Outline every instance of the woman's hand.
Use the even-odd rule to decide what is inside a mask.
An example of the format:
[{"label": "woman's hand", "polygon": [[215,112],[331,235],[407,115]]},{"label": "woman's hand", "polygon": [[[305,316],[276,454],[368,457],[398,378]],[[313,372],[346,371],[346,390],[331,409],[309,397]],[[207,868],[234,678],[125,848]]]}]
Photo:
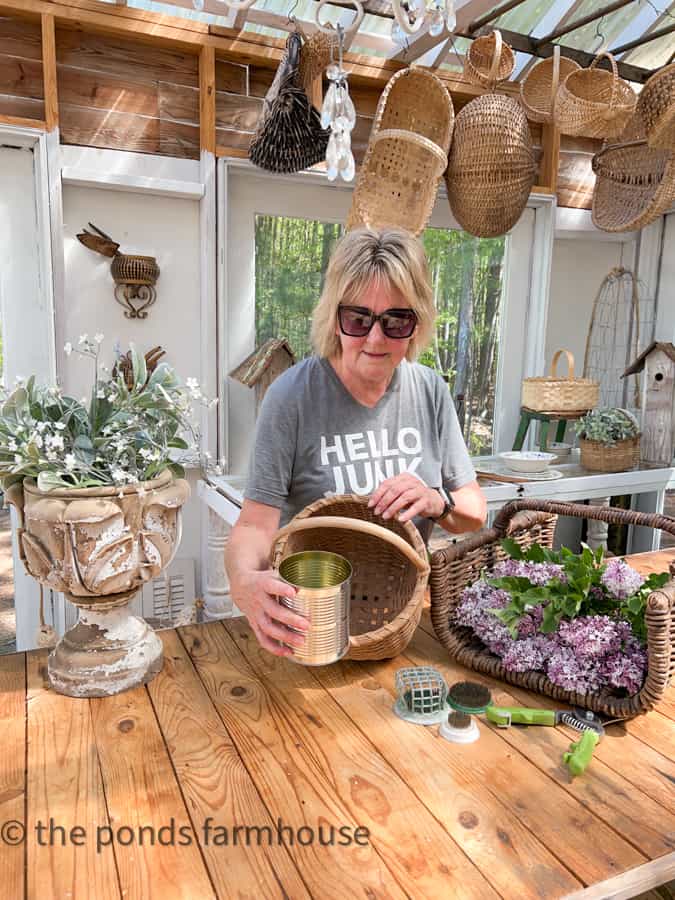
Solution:
[{"label": "woman's hand", "polygon": [[381,515],[383,519],[389,519],[395,517],[401,522],[406,522],[417,516],[436,518],[442,514],[445,504],[440,492],[429,487],[418,477],[409,473],[403,473],[384,480],[372,494],[368,506],[374,509],[375,515]]},{"label": "woman's hand", "polygon": [[240,572],[231,587],[231,595],[234,603],[246,617],[260,645],[271,653],[278,656],[292,656],[291,648],[279,645],[278,641],[302,648],[306,636],[288,630],[293,627],[304,632],[309,628],[309,620],[293,612],[278,603],[276,599],[277,595],[293,598],[296,593],[296,589],[279,578],[278,573],[271,570]]}]

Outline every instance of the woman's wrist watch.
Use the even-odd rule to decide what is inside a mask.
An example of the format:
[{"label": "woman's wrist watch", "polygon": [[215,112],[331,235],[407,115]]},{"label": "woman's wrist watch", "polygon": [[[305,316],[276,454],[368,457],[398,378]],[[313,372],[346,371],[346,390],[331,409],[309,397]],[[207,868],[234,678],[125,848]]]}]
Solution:
[{"label": "woman's wrist watch", "polygon": [[438,522],[447,517],[450,512],[455,508],[455,503],[450,494],[449,496],[441,486],[437,488],[434,488],[440,495],[444,502],[444,506],[441,514],[436,517],[432,516],[428,517],[434,522]]}]

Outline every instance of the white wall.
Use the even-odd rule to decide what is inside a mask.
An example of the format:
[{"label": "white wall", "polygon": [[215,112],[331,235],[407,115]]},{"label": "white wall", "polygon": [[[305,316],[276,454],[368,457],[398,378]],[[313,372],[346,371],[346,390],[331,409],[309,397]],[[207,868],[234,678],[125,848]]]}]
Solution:
[{"label": "white wall", "polygon": [[[546,348],[546,359],[549,370],[552,357],[556,350],[562,348],[570,350],[575,358],[575,370],[578,375],[582,374],[586,339],[594,300],[602,281],[612,267],[622,265],[632,269],[635,242],[623,243],[599,240],[586,236],[582,238],[559,238],[554,241],[550,301],[547,325]],[[564,374],[564,360],[560,361],[559,374]]]},{"label": "white wall", "polygon": [[661,256],[661,266],[659,276],[659,285],[657,305],[657,320],[655,338],[661,341],[669,341],[675,343],[675,212],[671,212],[665,219],[665,226]]},{"label": "white wall", "polygon": [[[181,378],[200,377],[201,349],[200,322],[200,298],[199,201],[87,187],[63,185],[63,206],[65,271],[65,302],[56,308],[57,335],[75,344],[81,334],[104,333],[102,361],[110,366],[116,341],[125,352],[132,341],[142,353],[160,344],[166,352],[165,361],[174,367]],[[121,251],[155,256],[160,268],[156,302],[148,309],[147,319],[126,319],[123,307],[115,301],[109,259],[86,248],[75,237],[91,221],[121,244]],[[185,507],[183,537],[178,556],[195,558],[198,585],[200,576],[201,542],[201,510],[196,494],[196,473],[189,473],[194,495]],[[63,388],[77,398],[89,394],[92,374],[91,361],[74,353],[66,358],[61,345],[57,350]]]}]

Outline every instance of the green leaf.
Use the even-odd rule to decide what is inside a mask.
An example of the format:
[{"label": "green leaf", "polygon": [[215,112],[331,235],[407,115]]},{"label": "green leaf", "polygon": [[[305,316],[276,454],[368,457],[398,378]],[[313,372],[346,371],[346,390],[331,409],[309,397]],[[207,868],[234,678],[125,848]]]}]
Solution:
[{"label": "green leaf", "polygon": [[523,559],[523,552],[519,544],[514,540],[510,538],[505,538],[500,541],[501,547],[508,553],[511,558],[520,560]]},{"label": "green leaf", "polygon": [[168,464],[169,470],[177,477],[181,478],[185,478],[185,470],[183,466],[174,462]]},{"label": "green leaf", "polygon": [[545,561],[545,554],[543,548],[539,544],[535,542],[528,549],[525,555],[525,559],[532,562],[540,563]]},{"label": "green leaf", "polygon": [[550,604],[549,606],[545,607],[542,622],[539,630],[543,633],[552,633],[557,629],[559,621],[561,617],[559,613],[558,615]]},{"label": "green leaf", "polygon": [[188,445],[186,441],[179,437],[175,437],[169,441],[167,446],[173,448],[186,450],[188,449]]}]

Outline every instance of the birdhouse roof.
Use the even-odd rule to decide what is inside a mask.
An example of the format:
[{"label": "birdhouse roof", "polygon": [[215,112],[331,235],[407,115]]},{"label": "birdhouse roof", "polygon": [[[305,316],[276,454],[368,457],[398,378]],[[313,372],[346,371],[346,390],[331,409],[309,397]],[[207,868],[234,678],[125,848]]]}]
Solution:
[{"label": "birdhouse roof", "polygon": [[288,354],[289,360],[289,366],[295,363],[295,356],[287,340],[271,338],[246,358],[242,363],[229,373],[232,378],[247,386],[251,387],[256,384],[270,365],[275,355],[280,352]]},{"label": "birdhouse roof", "polygon": [[661,350],[675,363],[675,346],[669,342],[661,342],[653,341],[636,359],[623,373],[622,378],[640,372],[644,367],[646,358],[655,350]]}]

